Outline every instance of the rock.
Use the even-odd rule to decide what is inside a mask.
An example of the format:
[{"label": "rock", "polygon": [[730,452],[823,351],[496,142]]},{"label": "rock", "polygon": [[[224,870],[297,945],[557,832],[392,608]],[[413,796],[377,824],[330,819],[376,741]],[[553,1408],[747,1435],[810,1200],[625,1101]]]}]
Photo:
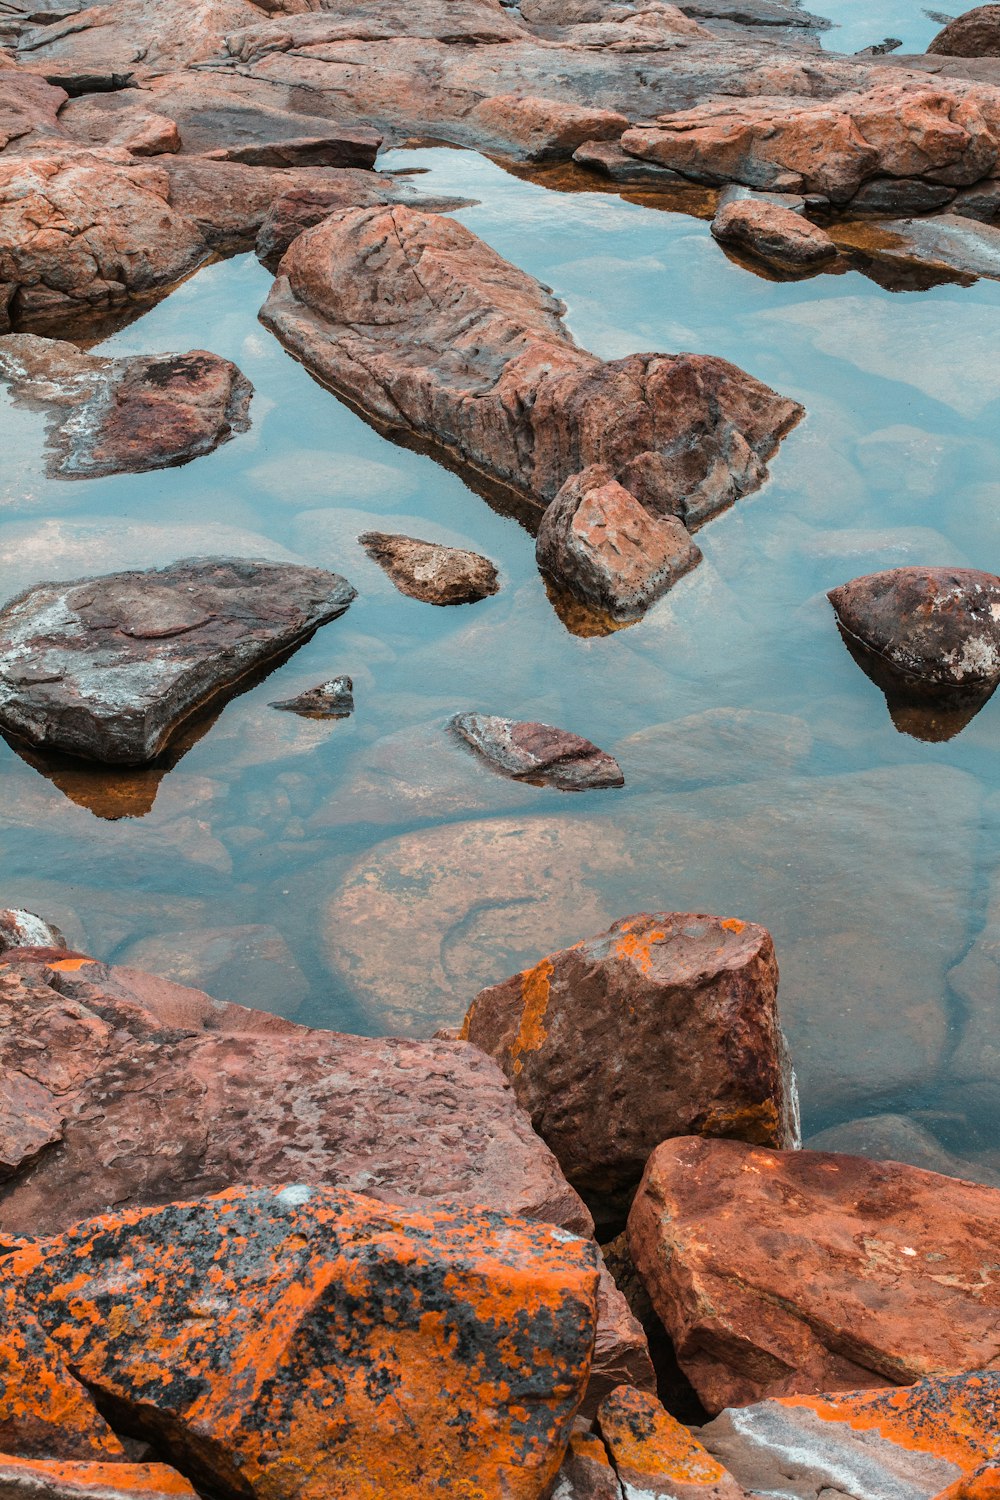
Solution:
[{"label": "rock", "polygon": [[35,148],[40,141],[63,135],[57,115],[67,96],[64,90],[52,86],[45,80],[24,71],[5,68],[0,79],[0,151],[5,151],[13,145],[19,150]]},{"label": "rock", "polygon": [[423,602],[440,605],[451,605],[475,602],[495,594],[500,589],[497,569],[488,559],[474,552],[400,535],[366,531],[358,539],[370,557],[382,567],[400,592]]},{"label": "rock", "polygon": [[958,1500],[989,1500],[992,1492],[964,1494],[961,1474],[973,1474],[991,1452],[996,1439],[996,1403],[1000,1393],[1000,1377],[993,1371],[971,1375],[924,1378],[905,1390],[875,1391],[770,1400],[725,1412],[700,1430],[700,1439],[753,1493],[778,1493],[790,1500],[808,1500],[847,1493],[856,1500],[886,1500],[890,1496],[929,1498],[955,1480]]},{"label": "rock", "polygon": [[352,174],[352,180],[340,186],[290,189],[272,202],[258,231],[255,249],[260,261],[275,267],[294,239],[305,230],[321,222],[339,209],[384,201],[385,196],[372,186],[359,187]]},{"label": "rock", "polygon": [[320,719],[349,717],[354,711],[353,682],[349,676],[341,675],[304,692],[291,699],[272,702],[271,707],[296,713],[305,717]]},{"label": "rock", "polygon": [[15,401],[44,409],[49,417],[50,474],[64,479],[137,472],[184,463],[215,449],[219,444],[249,427],[248,407],[253,393],[251,384],[233,363],[201,349],[181,355],[111,359],[81,353],[73,344],[18,333],[0,339],[0,377],[9,381]]},{"label": "rock", "polygon": [[968,950],[948,974],[948,983],[960,999],[963,1024],[948,1068],[964,1087],[978,1079],[996,1079],[1000,1074],[1000,1020],[1000,875],[993,871],[987,884],[982,926]]},{"label": "rock", "polygon": [[711,233],[719,242],[742,250],[778,269],[810,270],[837,257],[837,247],[827,233],[788,208],[755,199],[728,202],[719,209],[711,225]]},{"label": "rock", "polygon": [[748,202],[762,204],[769,204],[786,209],[801,217],[806,215],[806,200],[801,194],[774,192],[762,192],[737,184],[729,184],[718,194],[716,214],[731,204]]},{"label": "rock", "polygon": [[470,1489],[490,1500],[542,1500],[555,1478],[587,1380],[594,1331],[597,1275],[595,1247],[548,1225],[535,1225],[487,1210],[385,1207],[366,1197],[310,1185],[283,1188],[239,1188],[193,1202],[115,1212],[79,1225],[52,1241],[24,1242],[0,1262],[7,1283],[20,1282],[55,1343],[66,1349],[91,1395],[208,1489],[266,1500],[355,1500],[365,1492],[418,1500],[431,1472],[442,1489]]},{"label": "rock", "polygon": [[550,99],[509,94],[490,98],[476,105],[472,113],[476,125],[487,137],[494,136],[502,147],[517,147],[521,155],[533,161],[568,157],[586,141],[618,140],[630,123],[625,116],[609,110],[581,107]]},{"label": "rock", "polygon": [[903,266],[919,265],[938,269],[943,273],[957,273],[971,277],[1000,278],[1000,229],[987,223],[977,222],[976,217],[956,213],[935,215],[928,218],[884,220],[865,233],[862,225],[853,230],[847,225],[837,236],[846,244],[853,243],[880,262]]},{"label": "rock", "polygon": [[987,4],[975,7],[949,22],[927,46],[926,53],[962,57],[1000,57],[1000,4]]},{"label": "rock", "polygon": [[597,1299],[598,1316],[592,1367],[585,1397],[581,1407],[581,1415],[592,1418],[609,1392],[623,1383],[644,1391],[656,1391],[656,1377],[645,1332],[629,1305],[602,1256]]},{"label": "rock", "polygon": [[763,928],[732,918],[660,913],[623,918],[606,932],[546,957],[530,969],[478,994],[469,1010],[461,1034],[499,1062],[522,1106],[601,1225],[621,1220],[653,1149],[668,1137],[698,1134],[728,1136],[774,1146],[794,1146],[798,1137],[797,1096],[777,1011],[777,966],[770,936]]},{"label": "rock", "polygon": [[574,151],[572,160],[578,165],[591,170],[620,184],[648,187],[680,188],[696,186],[681,174],[649,162],[642,162],[624,152],[617,141],[590,140],[585,142]]},{"label": "rock", "polygon": [[181,137],[175,120],[168,115],[156,112],[146,95],[130,88],[118,91],[97,93],[85,92],[64,106],[60,116],[61,129],[75,139],[92,146],[120,147],[138,156],[151,156],[176,153],[181,149]]},{"label": "rock", "polygon": [[0,910],[0,953],[6,954],[9,950],[27,948],[68,949],[68,945],[60,929],[34,913],[18,909]]},{"label": "rock", "polygon": [[995,1495],[1000,1494],[1000,1465],[988,1462],[978,1468],[967,1477],[957,1481],[940,1494],[937,1500],[994,1500]]},{"label": "rock", "polygon": [[749,1500],[741,1486],[682,1424],[666,1412],[655,1396],[621,1385],[604,1399],[598,1413],[598,1427],[620,1481],[625,1499],[674,1500]]},{"label": "rock", "polygon": [[629,1218],[629,1248],[633,1260],[674,1343],[680,1364],[709,1412],[773,1397],[909,1384],[927,1375],[960,1375],[995,1362],[994,1329],[1000,1293],[985,1267],[1000,1228],[1000,1191],[898,1164],[810,1151],[777,1153],[731,1141],[691,1138],[665,1142],[652,1154]]},{"label": "rock", "polygon": [[142,1464],[77,1462],[24,1458],[0,1454],[0,1492],[6,1500],[172,1500],[176,1497],[197,1500],[197,1493],[183,1476],[165,1464],[153,1463]]},{"label": "rock", "polygon": [[950,206],[952,214],[988,223],[994,221],[1000,212],[1000,177],[985,178],[979,183],[972,187],[962,189],[957,193]]},{"label": "rock", "polygon": [[543,513],[536,540],[536,560],[541,570],[585,603],[608,612],[615,620],[640,618],[650,604],[702,559],[683,524],[673,516],[654,517],[604,467],[596,464],[569,478]]},{"label": "rock", "polygon": [[570,1442],[553,1491],[552,1500],[622,1500],[622,1491],[603,1442],[597,1435],[588,1431],[574,1431],[570,1438]]},{"label": "rock", "polygon": [[245,676],[304,641],[322,624],[345,612],[355,592],[340,575],[294,565],[219,558],[187,559],[158,570],[118,573],[61,584],[40,584],[9,602],[0,613],[0,726],[33,744],[113,764],[143,764],[163,750],[177,726],[195,709],[231,693]]},{"label": "rock", "polygon": [[[995,1187],[1000,1186],[1000,1178],[982,1166],[952,1155],[930,1132],[915,1121],[903,1115],[883,1114],[848,1121],[829,1127],[811,1136],[805,1143],[810,1150],[858,1155],[877,1160],[890,1160],[953,1177],[983,1182]],[[955,1069],[952,1061],[950,1071]]]},{"label": "rock", "polygon": [[635,355],[605,364],[570,342],[561,320],[561,304],[456,222],[400,208],[345,210],[294,240],[260,317],[312,371],[375,418],[409,430],[544,508],[573,473],[599,462],[652,513],[699,523],[762,482],[765,462],[801,410],[725,362],[698,355]]},{"label": "rock", "polygon": [[623,786],[625,781],[616,760],[590,742],[570,732],[539,723],[521,722],[475,713],[455,715],[450,722],[451,729],[500,774],[538,785],[550,785],[565,791],[579,791]]},{"label": "rock", "polygon": [[116,75],[127,80],[140,58],[144,69],[161,72],[199,62],[216,62],[225,31],[260,20],[260,10],[249,0],[183,0],[115,0],[114,6],[89,5],[60,23],[37,25],[21,38],[19,53],[29,55],[54,76],[69,76],[82,82],[88,75],[104,89],[115,86],[112,81]]},{"label": "rock", "polygon": [[851,210],[876,214],[881,216],[932,212],[951,203],[956,196],[956,188],[924,181],[918,178],[874,178],[865,183],[851,201]]}]

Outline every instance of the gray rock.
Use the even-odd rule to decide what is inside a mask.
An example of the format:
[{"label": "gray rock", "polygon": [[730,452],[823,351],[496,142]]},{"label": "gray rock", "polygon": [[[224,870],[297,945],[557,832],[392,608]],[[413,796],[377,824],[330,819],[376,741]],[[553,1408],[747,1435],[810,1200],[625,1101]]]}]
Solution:
[{"label": "gray rock", "polygon": [[760,191],[735,182],[724,187],[719,195],[716,208],[717,213],[731,203],[750,201],[773,204],[787,209],[804,217],[806,209],[806,199],[798,194]]},{"label": "gray rock", "polygon": [[850,210],[886,214],[920,214],[942,208],[954,199],[956,190],[951,187],[914,178],[876,178],[865,183],[851,202]]},{"label": "gray rock", "polygon": [[944,1175],[1000,1186],[1000,1179],[979,1165],[954,1156],[924,1127],[906,1116],[894,1114],[880,1114],[843,1122],[814,1134],[804,1143],[807,1149],[862,1156],[875,1160],[893,1160]]},{"label": "gray rock", "polygon": [[563,730],[535,722],[521,722],[475,713],[457,714],[451,721],[451,728],[497,771],[514,779],[575,791],[622,786],[625,780],[616,761],[584,738]]},{"label": "gray rock", "polygon": [[911,218],[887,221],[878,226],[886,238],[872,248],[880,260],[927,265],[976,277],[1000,278],[1000,229],[960,214],[947,214],[924,218]]},{"label": "gray rock", "polygon": [[617,183],[647,187],[698,187],[691,180],[672,170],[628,155],[616,141],[587,141],[573,153],[573,161],[578,165],[605,176]]},{"label": "gray rock", "polygon": [[311,718],[342,718],[350,716],[354,709],[353,682],[348,675],[340,675],[291,699],[271,702],[271,707],[292,712]]},{"label": "gray rock", "polygon": [[44,948],[67,949],[68,945],[60,929],[34,913],[21,909],[8,909],[0,911],[0,954],[16,948]]},{"label": "gray rock", "polygon": [[951,214],[987,223],[992,222],[1000,212],[1000,178],[986,178],[974,186],[960,190],[950,205]]}]

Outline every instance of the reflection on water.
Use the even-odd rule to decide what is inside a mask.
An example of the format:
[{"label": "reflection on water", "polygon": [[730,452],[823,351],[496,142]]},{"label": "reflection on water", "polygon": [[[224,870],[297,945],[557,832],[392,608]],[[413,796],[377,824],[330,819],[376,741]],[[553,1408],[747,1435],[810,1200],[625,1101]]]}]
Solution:
[{"label": "reflection on water", "polygon": [[[999,1165],[997,966],[989,941],[1000,819],[996,699],[953,738],[927,742],[896,731],[882,695],[845,650],[824,591],[858,574],[909,562],[1000,568],[999,284],[892,293],[855,273],[785,284],[749,275],[722,255],[702,221],[598,193],[554,194],[466,152],[429,150],[389,158],[430,169],[425,185],[481,200],[461,220],[564,297],[573,335],[606,359],[648,349],[722,354],[805,404],[808,416],[781,448],[769,486],[698,533],[706,561],[638,624],[609,634],[563,621],[535,568],[532,537],[426,455],[390,443],[308,377],[255,320],[271,278],[250,256],[208,268],[100,348],[121,355],[205,346],[236,361],[256,385],[250,432],[183,469],[66,484],[44,478],[39,414],[5,407],[0,513],[0,593],[38,581],[222,552],[306,561],[342,571],[360,591],[351,611],[191,736],[174,768],[99,786],[84,767],[35,767],[1,744],[2,902],[35,907],[100,956],[146,964],[224,995],[342,1028],[430,1027],[461,1014],[479,984],[631,910],[666,908],[729,912],[766,923],[779,944],[783,1007],[803,1088],[807,1128],[875,1109],[903,1110]],[[585,735],[620,758],[627,788],[576,797],[496,779],[451,742],[442,726],[462,709],[546,720]],[[355,540],[372,527],[480,550],[500,566],[501,592],[477,605],[439,610],[401,596]],[[355,716],[336,722],[306,719],[268,706],[343,673],[354,679]]]},{"label": "reflection on water", "polygon": [[942,19],[933,19],[929,11],[937,17],[958,15],[970,7],[964,3],[935,5],[932,0],[927,10],[920,0],[880,0],[873,6],[869,0],[823,0],[818,4],[805,7],[833,21],[833,27],[819,34],[822,47],[827,51],[854,53],[890,37],[901,41],[900,54],[921,54],[942,28]]}]

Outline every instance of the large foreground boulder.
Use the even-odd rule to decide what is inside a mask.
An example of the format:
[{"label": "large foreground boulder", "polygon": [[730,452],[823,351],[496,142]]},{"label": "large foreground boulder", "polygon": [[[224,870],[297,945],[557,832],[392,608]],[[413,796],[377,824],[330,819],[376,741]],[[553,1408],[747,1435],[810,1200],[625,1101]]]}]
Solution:
[{"label": "large foreground boulder", "polygon": [[246,675],[301,643],[324,623],[345,612],[356,593],[343,577],[319,569],[241,559],[186,559],[159,570],[124,572],[64,583],[39,584],[8,603],[0,613],[0,726],[35,745],[113,764],[143,764],[164,748],[178,724],[196,709],[231,692]]},{"label": "large foreground boulder", "polygon": [[996,1368],[1000,1287],[990,1271],[1000,1233],[1000,1191],[895,1163],[810,1151],[778,1153],[729,1141],[689,1138],[666,1142],[653,1153],[631,1211],[628,1234],[631,1257],[675,1346],[680,1364],[710,1412],[770,1397],[908,1384],[922,1377]]},{"label": "large foreground boulder", "polygon": [[461,1034],[498,1060],[534,1125],[599,1219],[613,1221],[627,1206],[651,1152],[667,1137],[693,1135],[732,1136],[770,1146],[793,1146],[797,1139],[797,1097],[777,1010],[778,971],[771,936],[761,927],[732,918],[664,913],[623,918],[608,931],[544,958],[534,967],[480,993],[470,1007]]},{"label": "large foreground boulder", "polygon": [[150,1442],[197,1483],[220,1495],[258,1500],[362,1500],[389,1495],[411,1500],[426,1496],[428,1476],[444,1491],[496,1500],[542,1500],[557,1472],[588,1377],[596,1316],[597,1250],[592,1244],[549,1226],[461,1206],[391,1210],[367,1197],[307,1185],[283,1188],[236,1188],[216,1197],[164,1207],[119,1211],[78,1225],[53,1241],[23,1241],[0,1261],[0,1282],[18,1287],[90,1396],[125,1430]]},{"label": "large foreground boulder", "polygon": [[970,9],[949,22],[934,38],[926,49],[928,53],[970,58],[985,57],[1000,57],[1000,4],[985,4]]}]

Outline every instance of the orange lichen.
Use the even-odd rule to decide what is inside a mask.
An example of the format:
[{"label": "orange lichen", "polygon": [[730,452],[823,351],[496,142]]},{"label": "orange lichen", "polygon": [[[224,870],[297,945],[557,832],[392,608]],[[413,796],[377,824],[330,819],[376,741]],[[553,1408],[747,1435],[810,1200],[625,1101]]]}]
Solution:
[{"label": "orange lichen", "polygon": [[1000,1500],[1000,1463],[988,1463],[973,1473],[959,1480],[938,1495],[934,1500]]},{"label": "orange lichen", "polygon": [[968,1471],[995,1455],[1000,1407],[1000,1374],[984,1372],[970,1375],[924,1379],[911,1386],[887,1390],[872,1390],[822,1396],[795,1396],[782,1398],[781,1405],[808,1408],[825,1421],[844,1423],[859,1432],[872,1432],[911,1451],[929,1452]]},{"label": "orange lichen", "polygon": [[692,1435],[688,1429],[666,1412],[655,1397],[633,1387],[619,1386],[606,1397],[598,1411],[598,1424],[619,1475],[627,1475],[633,1487],[641,1487],[641,1476],[680,1483],[709,1486],[718,1485],[730,1477],[725,1469]]},{"label": "orange lichen", "polygon": [[732,918],[722,919],[720,924],[723,928],[736,934],[742,933],[745,929],[746,923],[739,919]]},{"label": "orange lichen", "polygon": [[521,974],[522,996],[522,1011],[518,1034],[511,1048],[511,1059],[515,1072],[521,1072],[523,1065],[520,1055],[527,1051],[537,1051],[544,1045],[548,1034],[543,1023],[550,997],[550,982],[554,967],[551,959],[547,958]]},{"label": "orange lichen", "polygon": [[179,1496],[197,1500],[196,1492],[185,1478],[167,1465],[153,1463],[149,1464],[82,1462],[21,1458],[0,1453],[0,1490],[6,1492],[5,1481],[10,1481],[19,1494],[22,1483],[26,1493],[79,1492],[81,1500],[93,1491],[96,1500],[105,1500],[111,1492],[126,1500],[142,1497],[151,1500],[158,1496]]},{"label": "orange lichen", "polygon": [[622,960],[631,962],[644,974],[649,974],[652,969],[652,945],[665,941],[667,934],[662,928],[648,927],[638,932],[635,925],[622,923],[620,927],[620,934],[614,945],[615,956]]}]

